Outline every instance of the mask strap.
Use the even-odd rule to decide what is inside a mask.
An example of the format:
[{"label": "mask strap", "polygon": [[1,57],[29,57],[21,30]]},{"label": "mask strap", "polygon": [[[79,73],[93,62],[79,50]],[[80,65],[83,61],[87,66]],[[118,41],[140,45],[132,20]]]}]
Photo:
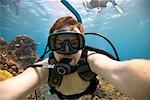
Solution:
[{"label": "mask strap", "polygon": [[38,62],[43,60],[45,56],[50,50],[47,50],[48,46],[48,42],[47,44],[43,54],[42,55],[37,61]]}]

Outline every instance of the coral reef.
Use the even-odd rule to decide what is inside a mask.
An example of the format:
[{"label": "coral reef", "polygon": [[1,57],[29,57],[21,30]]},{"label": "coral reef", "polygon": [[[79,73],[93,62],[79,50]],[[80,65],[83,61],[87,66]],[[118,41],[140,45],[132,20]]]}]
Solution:
[{"label": "coral reef", "polygon": [[[36,47],[37,43],[30,37],[26,35],[20,35],[18,36],[10,42],[6,42],[3,38],[0,38],[0,81],[2,81],[17,75],[21,73],[25,70],[26,66],[33,64],[38,57],[38,55],[36,51]],[[25,98],[25,100],[31,100],[35,99],[35,92],[32,93]]]},{"label": "coral reef", "polygon": [[98,77],[99,81],[99,84],[96,90],[95,95],[92,99],[91,98],[91,96],[87,95],[80,98],[79,100],[135,100],[134,98],[129,97],[123,93],[119,91],[116,87],[108,83],[107,81],[100,77]]},{"label": "coral reef", "polygon": [[9,72],[6,70],[1,70],[0,68],[0,81],[2,81],[13,77],[13,75]]}]

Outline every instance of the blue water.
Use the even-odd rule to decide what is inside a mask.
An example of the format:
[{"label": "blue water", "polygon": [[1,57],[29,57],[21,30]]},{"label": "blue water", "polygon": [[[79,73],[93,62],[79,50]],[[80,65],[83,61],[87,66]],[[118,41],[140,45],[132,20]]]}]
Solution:
[{"label": "blue water", "polygon": [[[124,13],[121,14],[117,12],[117,10],[110,4],[99,13],[96,13],[96,10],[91,10],[87,13],[82,4],[81,0],[68,0],[77,10],[80,14],[82,18],[85,30],[85,32],[97,32],[105,36],[112,41],[118,52],[119,56],[121,60],[126,60],[136,58],[141,58],[150,59],[150,33],[149,35],[150,29],[150,0],[117,0],[118,5],[123,9]],[[60,17],[67,15],[73,15],[66,7],[61,4],[59,0],[22,0],[18,3],[17,10],[14,4],[9,0],[0,0],[0,38],[2,36],[5,40],[10,41],[18,35],[22,34],[26,34],[34,38],[39,44],[37,48],[39,56],[41,55],[44,49],[47,42],[48,33],[50,28],[56,20]],[[114,55],[113,51],[109,45],[104,40],[94,36],[86,36],[86,44],[106,50]],[[19,11],[17,15],[16,14],[17,11]]]}]

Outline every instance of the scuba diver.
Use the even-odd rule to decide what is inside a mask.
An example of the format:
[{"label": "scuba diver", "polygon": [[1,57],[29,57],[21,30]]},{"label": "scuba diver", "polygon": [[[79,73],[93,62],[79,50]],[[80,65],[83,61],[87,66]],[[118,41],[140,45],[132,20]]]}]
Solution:
[{"label": "scuba diver", "polygon": [[50,34],[48,38],[48,42],[47,46],[52,52],[49,53],[49,57],[44,60],[38,62],[26,69],[24,72],[17,76],[4,81],[0,81],[0,100],[20,100],[22,99],[34,90],[40,86],[47,83],[50,85],[52,94],[56,94],[61,99],[72,99],[81,97],[84,95],[88,94],[92,95],[97,87],[98,81],[96,76],[100,76],[117,87],[119,89],[123,91],[129,95],[138,99],[150,99],[150,60],[139,59],[135,59],[127,61],[118,61],[112,57],[108,54],[103,54],[103,52],[97,53],[97,49],[93,49],[89,50],[91,48],[85,46],[84,33],[83,25],[70,16],[66,16],[61,18],[56,21],[52,27],[49,32]]},{"label": "scuba diver", "polygon": [[110,2],[111,2],[114,7],[116,8],[119,13],[123,13],[123,11],[118,5],[115,0],[83,0],[83,5],[86,9],[88,12],[90,8],[91,9],[97,8],[99,13],[103,8],[107,7],[107,3]]}]

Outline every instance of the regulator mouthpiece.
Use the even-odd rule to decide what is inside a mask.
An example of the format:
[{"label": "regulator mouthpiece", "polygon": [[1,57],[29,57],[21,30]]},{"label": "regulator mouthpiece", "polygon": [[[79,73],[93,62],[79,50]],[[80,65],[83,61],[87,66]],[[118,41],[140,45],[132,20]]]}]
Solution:
[{"label": "regulator mouthpiece", "polygon": [[58,74],[63,75],[70,74],[71,72],[71,66],[72,68],[71,63],[72,59],[68,58],[64,58],[60,60],[55,66],[55,68]]}]

